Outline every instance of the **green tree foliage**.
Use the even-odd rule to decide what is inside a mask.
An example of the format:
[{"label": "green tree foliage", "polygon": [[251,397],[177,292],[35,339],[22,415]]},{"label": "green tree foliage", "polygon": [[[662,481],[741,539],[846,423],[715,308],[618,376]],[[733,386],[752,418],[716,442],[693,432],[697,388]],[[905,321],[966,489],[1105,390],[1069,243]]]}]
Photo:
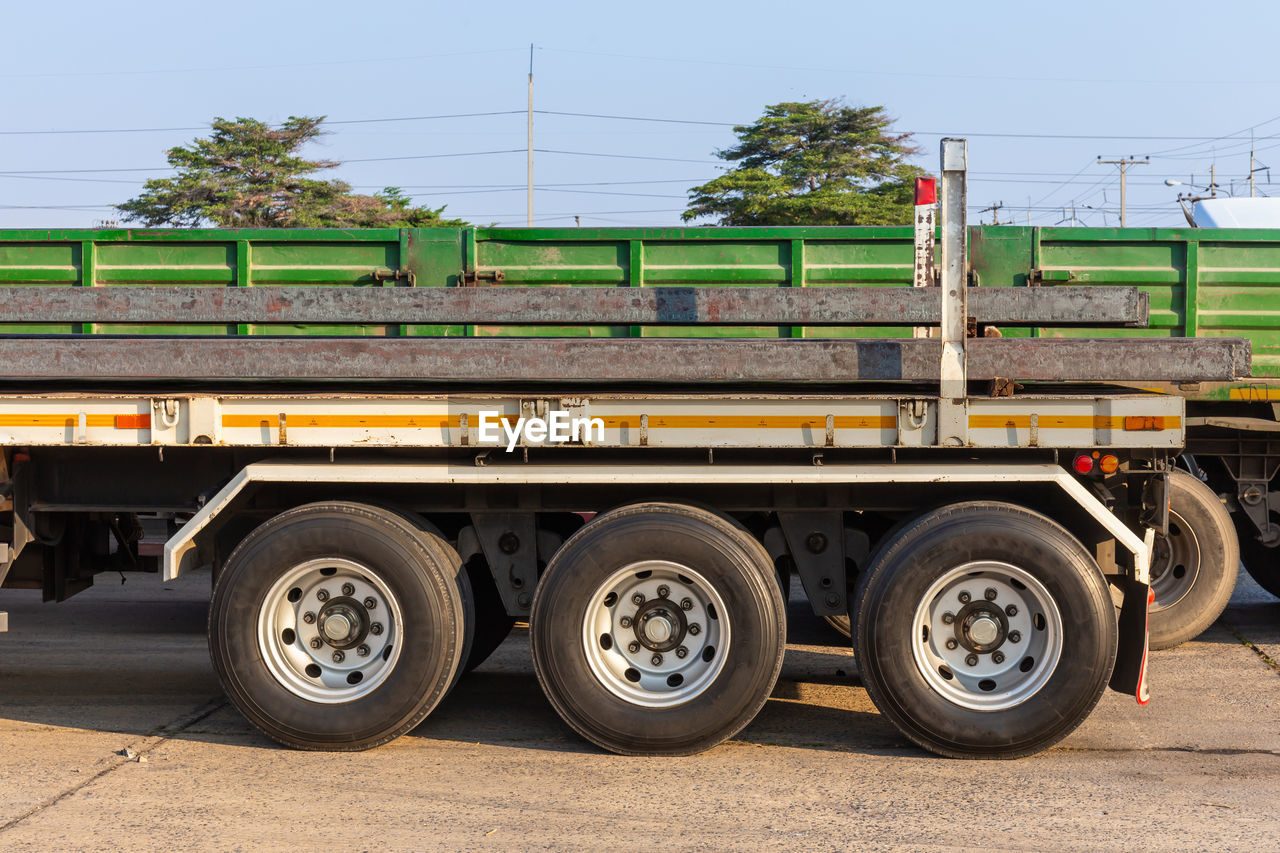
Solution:
[{"label": "green tree foliage", "polygon": [[764,116],[751,125],[734,127],[739,144],[715,153],[720,158],[738,164],[724,174],[689,191],[688,209],[681,216],[686,221],[713,216],[723,225],[894,225],[911,223],[914,179],[924,171],[904,161],[918,152],[907,134],[893,134],[883,107],[848,107],[836,99],[768,105]]},{"label": "green tree foliage", "polygon": [[336,161],[304,159],[297,152],[307,143],[320,136],[323,117],[291,117],[277,128],[251,118],[215,119],[210,136],[167,151],[167,159],[176,176],[146,181],[142,193],[116,207],[129,220],[155,226],[193,227],[210,223],[222,227],[413,227],[466,225],[462,221],[441,219],[441,208],[416,207],[398,188],[390,187],[374,195],[356,194],[346,182],[313,178],[316,173],[339,165]]}]

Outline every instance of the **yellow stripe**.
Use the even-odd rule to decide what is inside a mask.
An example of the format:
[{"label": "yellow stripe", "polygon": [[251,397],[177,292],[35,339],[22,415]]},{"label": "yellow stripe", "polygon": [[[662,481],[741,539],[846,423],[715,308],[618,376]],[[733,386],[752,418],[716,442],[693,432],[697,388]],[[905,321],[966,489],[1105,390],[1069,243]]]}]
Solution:
[{"label": "yellow stripe", "polygon": [[1229,398],[1235,400],[1265,401],[1276,400],[1280,400],[1280,388],[1257,388],[1248,387],[1244,388],[1233,388],[1229,390]]},{"label": "yellow stripe", "polygon": [[[807,429],[826,430],[826,416],[783,416],[728,415],[724,416],[650,416],[647,423],[650,429]],[[352,428],[460,428],[460,414],[452,414],[444,417],[437,415],[319,415],[286,413],[286,429],[309,428],[329,429]],[[833,420],[835,429],[894,429],[897,423],[895,416],[835,416]],[[222,415],[223,428],[278,428],[279,413],[261,415]],[[600,416],[606,428],[639,428],[640,415]],[[467,419],[471,426],[479,423],[479,414],[470,414]],[[513,426],[517,416],[507,415],[502,418]]]},{"label": "yellow stripe", "polygon": [[[14,415],[0,415],[0,427],[78,427],[79,419],[79,414],[16,414]],[[91,414],[86,416],[86,427],[114,427],[116,414]]]},{"label": "yellow stripe", "polygon": [[[1041,429],[1102,429],[1125,430],[1125,416],[1085,415],[1062,415],[1060,416],[1039,416],[1037,426]],[[970,429],[995,429],[1004,428],[1029,429],[1031,425],[1031,415],[971,415],[969,419]],[[1177,416],[1163,416],[1166,430],[1181,428],[1181,418]]]},{"label": "yellow stripe", "polygon": [[[330,415],[286,414],[286,428],[320,428],[329,429],[352,428],[423,428],[440,429],[460,426],[459,416],[419,415]],[[224,428],[255,428],[262,427],[277,428],[279,424],[279,413],[268,415],[223,415],[222,424]]]},{"label": "yellow stripe", "polygon": [[[768,416],[746,415],[704,416],[672,416],[650,415],[647,422],[649,429],[809,429],[826,431],[826,416]],[[897,422],[895,416],[835,416],[833,420],[834,429],[895,429]],[[640,415],[603,417],[606,428],[639,428]]]}]

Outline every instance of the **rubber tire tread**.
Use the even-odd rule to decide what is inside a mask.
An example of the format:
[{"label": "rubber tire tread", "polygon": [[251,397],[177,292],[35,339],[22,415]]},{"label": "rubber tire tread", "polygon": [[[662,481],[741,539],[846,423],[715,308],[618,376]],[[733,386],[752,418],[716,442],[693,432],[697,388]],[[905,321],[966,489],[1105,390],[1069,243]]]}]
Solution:
[{"label": "rubber tire tread", "polygon": [[[357,751],[377,747],[407,732],[428,716],[450,689],[461,660],[465,636],[462,595],[450,575],[449,558],[400,513],[349,501],[306,504],[275,516],[254,530],[231,554],[215,586],[209,610],[208,628],[210,656],[227,695],[246,718],[266,735],[287,746],[304,750]],[[395,669],[375,691],[354,701],[329,705],[311,702],[287,690],[268,672],[257,646],[257,619],[263,598],[282,570],[318,557],[340,557],[370,566],[396,595],[406,625],[425,625],[428,632],[406,643]]]},{"label": "rubber tire tread", "polygon": [[[1068,735],[1093,709],[1106,689],[1117,652],[1117,629],[1106,579],[1087,550],[1059,524],[1033,511],[1006,502],[976,501],[955,504],[927,513],[905,526],[878,554],[860,580],[854,616],[854,642],[864,685],[877,708],[917,745],[945,757],[995,759],[1019,758],[1042,751]],[[942,573],[956,565],[987,559],[1012,563],[1033,574],[1051,592],[1061,611],[1064,635],[1061,658],[1050,680],[1034,695],[1018,705],[1002,711],[973,711],[953,704],[931,688],[918,671],[909,645],[913,640],[912,620],[921,597]]]},{"label": "rubber tire tread", "polygon": [[472,577],[463,564],[460,556],[456,550],[444,537],[439,527],[421,515],[392,505],[375,504],[375,508],[386,510],[403,518],[419,530],[421,536],[428,540],[448,560],[454,580],[458,587],[462,606],[464,637],[461,658],[464,665],[457,667],[449,688],[450,693],[467,670],[465,664],[472,656],[475,650],[475,641],[479,628],[477,608],[478,604]]},{"label": "rubber tire tread", "polygon": [[1256,530],[1252,522],[1241,512],[1233,516],[1242,562],[1249,575],[1265,590],[1280,599],[1280,547],[1267,547],[1256,538]]},{"label": "rubber tire tread", "polygon": [[475,598],[475,627],[473,641],[460,669],[463,674],[470,672],[485,662],[509,635],[517,620],[506,612],[501,596],[486,563],[482,559],[469,561],[466,569]]},{"label": "rubber tire tread", "polygon": [[1191,589],[1174,605],[1161,609],[1152,608],[1149,615],[1149,645],[1152,650],[1168,649],[1199,636],[1214,622],[1227,606],[1235,586],[1240,558],[1240,547],[1231,516],[1214,491],[1195,476],[1180,469],[1174,469],[1169,480],[1171,507],[1193,530],[1200,549],[1200,567]]},{"label": "rubber tire tread", "polygon": [[[714,512],[682,504],[647,502],[614,509],[593,519],[565,543],[550,562],[536,591],[530,618],[532,652],[537,677],[549,702],[572,729],[599,747],[623,755],[687,756],[709,749],[740,732],[764,706],[780,673],[786,641],[786,610],[772,562],[762,545],[743,529]],[[599,585],[622,566],[648,559],[664,559],[691,566],[713,583],[728,609],[733,637],[721,675],[698,696],[671,708],[646,708],[633,705],[610,693],[590,670],[580,640],[586,606]]]}]

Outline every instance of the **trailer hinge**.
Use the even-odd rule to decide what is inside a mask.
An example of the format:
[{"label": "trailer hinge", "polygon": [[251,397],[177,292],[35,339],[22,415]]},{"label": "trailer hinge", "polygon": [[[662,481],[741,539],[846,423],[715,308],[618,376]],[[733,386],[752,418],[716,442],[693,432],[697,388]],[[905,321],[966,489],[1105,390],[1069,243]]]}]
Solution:
[{"label": "trailer hinge", "polygon": [[482,282],[499,283],[505,281],[505,272],[501,270],[483,270],[467,269],[462,272],[461,281],[463,286],[477,286]]},{"label": "trailer hinge", "polygon": [[376,269],[370,274],[374,281],[379,282],[406,282],[409,287],[416,286],[416,277],[413,271],[409,269],[398,269],[394,270],[384,269]]},{"label": "trailer hinge", "polygon": [[1040,268],[1033,268],[1028,271],[1026,282],[1028,286],[1038,286],[1046,284],[1060,284],[1083,280],[1088,281],[1088,276],[1082,277],[1072,270],[1047,270]]}]

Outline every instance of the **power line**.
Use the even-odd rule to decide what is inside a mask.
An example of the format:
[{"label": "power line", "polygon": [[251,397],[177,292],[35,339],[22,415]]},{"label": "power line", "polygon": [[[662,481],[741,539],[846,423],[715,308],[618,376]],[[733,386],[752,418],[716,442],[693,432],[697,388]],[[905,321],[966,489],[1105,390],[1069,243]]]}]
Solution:
[{"label": "power line", "polygon": [[436,154],[394,156],[367,158],[360,158],[341,160],[339,164],[398,161],[433,159],[492,155],[514,153],[524,153],[526,149],[504,149],[500,150],[469,152],[456,152]]},{"label": "power line", "polygon": [[539,50],[565,54],[573,54],[664,62],[759,69],[764,70],[782,70],[876,76],[940,79],[956,79],[1079,83],[1088,84],[1111,83],[1163,85],[1229,85],[1238,84],[1261,85],[1273,84],[1280,81],[1246,80],[1206,80],[1141,79],[1038,77],[1019,75],[992,75],[920,72],[879,69],[860,69],[773,65],[678,57],[612,53],[559,48],[539,47]]},{"label": "power line", "polygon": [[646,160],[657,161],[691,163],[722,166],[723,164],[715,161],[697,160],[690,159],[637,155],[573,151],[535,148],[534,151],[538,153],[609,158]]},{"label": "power line", "polygon": [[[1221,136],[1204,136],[1141,134],[1117,135],[1113,134],[1043,133],[985,131],[949,131],[903,130],[902,133],[925,136],[962,136],[984,138],[1143,141],[1188,141],[1194,144],[1151,153],[1151,157],[1192,147],[1196,143],[1225,140],[1280,119],[1279,116],[1242,130]],[[661,117],[550,110],[534,110],[535,115],[542,115],[636,122],[723,127],[738,127],[742,123]],[[428,115],[381,117],[357,119],[324,119],[327,125],[352,125],[444,120],[526,114],[526,110],[497,110],[477,112]],[[26,130],[0,130],[0,136],[29,135],[113,134],[198,131],[209,129],[210,124],[195,126]]]},{"label": "power line", "polygon": [[68,72],[41,72],[0,74],[0,79],[11,78],[15,79],[73,77],[136,76],[157,74],[210,73],[233,71],[280,69],[368,64],[377,64],[512,52],[524,48],[497,48],[493,49],[410,56],[397,56],[299,63],[177,68]]}]

